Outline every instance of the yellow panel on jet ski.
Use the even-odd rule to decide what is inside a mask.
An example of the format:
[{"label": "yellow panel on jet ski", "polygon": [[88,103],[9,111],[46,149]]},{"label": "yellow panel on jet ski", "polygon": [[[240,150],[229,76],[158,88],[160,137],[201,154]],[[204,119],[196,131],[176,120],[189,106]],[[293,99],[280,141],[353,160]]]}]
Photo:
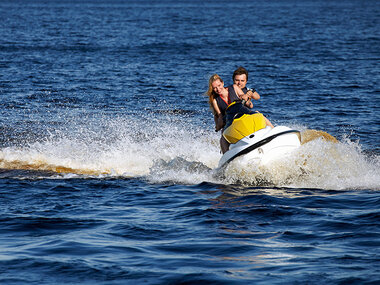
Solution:
[{"label": "yellow panel on jet ski", "polygon": [[225,130],[224,129],[223,135],[229,143],[233,144],[237,142],[243,138],[257,131],[266,127],[266,123],[264,117],[261,113],[256,113],[254,114],[245,114],[238,118],[234,120],[230,126]]}]

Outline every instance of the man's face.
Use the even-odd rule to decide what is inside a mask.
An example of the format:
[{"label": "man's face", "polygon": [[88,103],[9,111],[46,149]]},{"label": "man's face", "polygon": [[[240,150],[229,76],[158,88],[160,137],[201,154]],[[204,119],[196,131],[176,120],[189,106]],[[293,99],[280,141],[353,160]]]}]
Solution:
[{"label": "man's face", "polygon": [[240,88],[242,89],[243,88],[246,86],[247,82],[246,74],[242,74],[240,75],[236,75],[234,79],[234,84],[235,84]]}]

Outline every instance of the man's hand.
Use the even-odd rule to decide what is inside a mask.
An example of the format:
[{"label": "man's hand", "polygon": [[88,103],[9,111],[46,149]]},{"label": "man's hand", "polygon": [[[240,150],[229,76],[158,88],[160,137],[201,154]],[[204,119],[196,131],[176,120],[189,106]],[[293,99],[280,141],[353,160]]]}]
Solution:
[{"label": "man's hand", "polygon": [[250,96],[248,97],[252,99],[253,95],[253,94],[252,90],[248,90],[246,94],[248,96]]}]

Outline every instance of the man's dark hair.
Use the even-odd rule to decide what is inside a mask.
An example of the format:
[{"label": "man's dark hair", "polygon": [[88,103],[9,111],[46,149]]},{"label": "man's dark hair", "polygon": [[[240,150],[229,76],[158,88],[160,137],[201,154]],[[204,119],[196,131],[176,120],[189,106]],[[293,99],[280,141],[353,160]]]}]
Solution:
[{"label": "man's dark hair", "polygon": [[248,71],[244,68],[240,66],[241,67],[239,67],[234,71],[233,76],[233,82],[234,80],[236,75],[240,75],[245,74],[246,76],[247,82],[248,80]]}]

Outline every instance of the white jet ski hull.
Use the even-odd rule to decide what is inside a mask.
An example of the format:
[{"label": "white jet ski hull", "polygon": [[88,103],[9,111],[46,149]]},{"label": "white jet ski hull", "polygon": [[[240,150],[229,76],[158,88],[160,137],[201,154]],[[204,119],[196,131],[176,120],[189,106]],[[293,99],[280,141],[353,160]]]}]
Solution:
[{"label": "white jet ski hull", "polygon": [[238,157],[242,157],[246,161],[264,165],[270,162],[284,157],[296,149],[300,146],[300,136],[299,131],[291,129],[285,126],[279,126],[272,128],[267,126],[267,127],[245,137],[234,144],[230,145],[229,151],[223,154],[222,158],[220,159],[218,168],[224,167],[230,162]]}]

